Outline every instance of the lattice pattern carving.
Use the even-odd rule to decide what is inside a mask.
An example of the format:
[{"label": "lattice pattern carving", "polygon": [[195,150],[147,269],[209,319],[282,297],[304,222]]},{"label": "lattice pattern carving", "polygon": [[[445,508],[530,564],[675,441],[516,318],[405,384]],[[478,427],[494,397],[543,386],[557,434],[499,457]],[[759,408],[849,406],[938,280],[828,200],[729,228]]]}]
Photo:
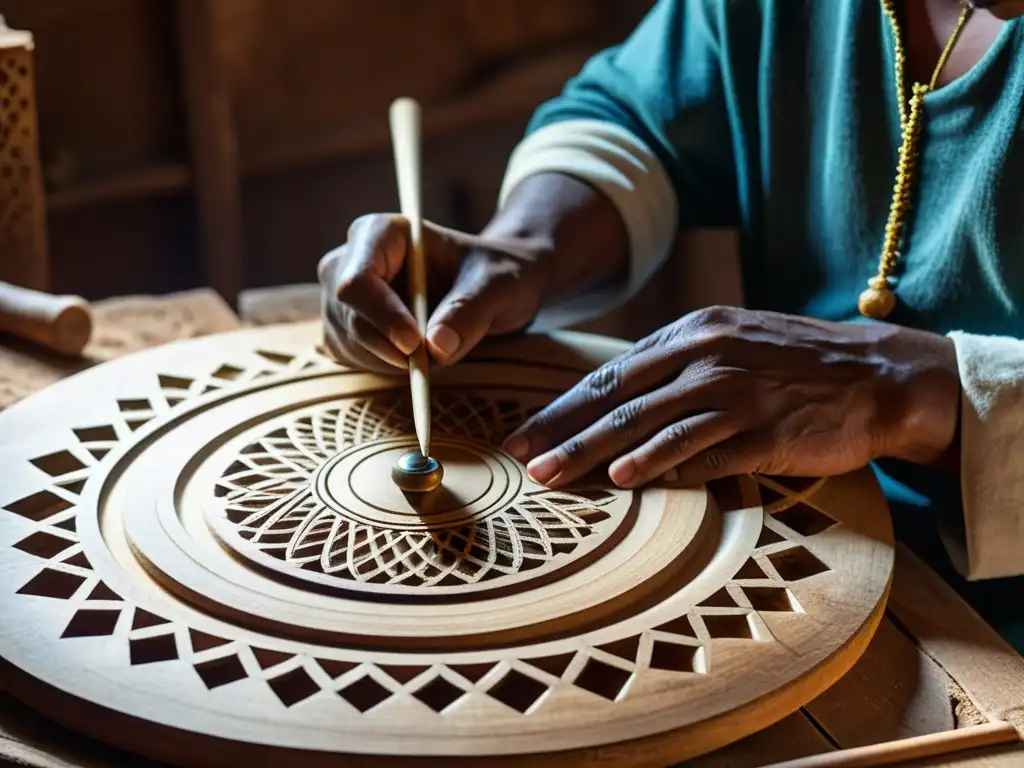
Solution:
[{"label": "lattice pattern carving", "polygon": [[45,204],[39,156],[32,39],[28,33],[8,30],[0,16],[0,255],[0,280],[38,289],[48,288],[48,265],[45,234]]},{"label": "lattice pattern carving", "polygon": [[[836,524],[811,498],[802,500],[799,514],[769,516],[752,556],[722,589],[689,611],[641,633],[554,656],[506,659],[496,651],[493,660],[416,666],[391,666],[348,657],[345,649],[325,649],[315,656],[267,647],[232,638],[209,634],[126,601],[99,578],[81,547],[75,524],[80,493],[109,453],[139,440],[139,430],[177,410],[264,377],[317,368],[323,361],[261,351],[267,365],[247,369],[224,367],[201,379],[160,375],[161,396],[117,401],[120,418],[111,423],[74,429],[78,444],[33,459],[43,481],[38,491],[5,505],[1,511],[16,516],[33,528],[13,546],[40,563],[37,571],[16,590],[26,598],[65,601],[72,609],[60,637],[68,639],[107,637],[126,646],[125,660],[129,665],[187,664],[210,691],[262,680],[284,708],[294,707],[322,695],[344,700],[354,714],[372,712],[398,697],[413,697],[440,716],[469,693],[484,694],[514,711],[526,714],[536,711],[553,688],[568,684],[611,706],[629,695],[629,681],[639,674],[707,675],[713,672],[712,646],[719,641],[771,642],[760,612],[801,612],[789,586],[829,569],[801,543]],[[295,491],[289,484],[306,482],[324,455],[350,439],[376,439],[394,429],[407,429],[400,403],[382,411],[365,400],[346,410],[325,411],[321,416],[265,436],[244,451],[237,466],[219,480],[222,497],[256,536],[255,516]],[[523,503],[535,520],[550,515],[540,526],[550,534],[544,553],[557,552],[551,530],[563,525],[567,543],[582,532],[600,510],[602,495],[578,496],[552,493],[535,495]],[[477,419],[494,418],[487,434],[496,441],[525,415],[508,405],[453,395],[438,417],[440,430],[481,429]],[[759,478],[764,503],[798,493],[781,479]],[[322,558],[325,549],[311,532],[292,551],[298,557],[309,546]],[[719,483],[720,509],[738,495]],[[310,531],[323,527],[306,513]],[[291,541],[297,529],[287,528],[283,539]]]}]

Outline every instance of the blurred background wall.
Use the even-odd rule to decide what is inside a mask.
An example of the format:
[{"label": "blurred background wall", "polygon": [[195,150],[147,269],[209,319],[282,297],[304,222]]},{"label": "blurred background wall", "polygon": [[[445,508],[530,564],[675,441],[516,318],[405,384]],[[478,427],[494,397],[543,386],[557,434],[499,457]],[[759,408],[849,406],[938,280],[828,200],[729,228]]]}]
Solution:
[{"label": "blurred background wall", "polygon": [[360,213],[397,208],[386,108],[396,95],[416,96],[424,106],[427,217],[452,226],[474,230],[489,218],[507,157],[536,105],[557,92],[592,52],[623,39],[653,3],[649,0],[0,0],[0,11],[11,27],[30,31],[34,37],[40,149],[45,184],[50,290],[96,298],[135,293],[162,293],[203,285],[213,286],[231,303],[241,289],[313,281],[319,256],[344,240],[347,225]]}]

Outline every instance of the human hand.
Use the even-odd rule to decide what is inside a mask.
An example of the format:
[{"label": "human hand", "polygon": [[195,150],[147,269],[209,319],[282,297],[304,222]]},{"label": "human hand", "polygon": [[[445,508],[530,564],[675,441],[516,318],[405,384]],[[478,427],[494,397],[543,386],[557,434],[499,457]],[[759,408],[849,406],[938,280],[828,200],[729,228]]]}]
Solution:
[{"label": "human hand", "polygon": [[954,347],[947,338],[890,325],[835,323],[765,312],[716,307],[693,313],[664,328],[600,368],[531,419],[505,441],[505,449],[527,465],[534,481],[554,488],[572,482],[608,460],[611,481],[622,488],[635,488],[675,470],[678,482],[691,486],[728,476],[753,472],[778,475],[828,476],[853,471],[882,456],[928,464],[940,459],[954,439],[959,410],[960,386]]},{"label": "human hand", "polygon": [[[544,293],[547,248],[544,244],[524,239],[486,238],[448,230],[424,221],[423,233],[428,273],[428,296],[433,308],[426,334],[426,344],[435,362],[450,365],[463,357],[486,336],[503,334],[522,329],[534,318]],[[351,226],[347,243],[324,256],[317,271],[321,288],[326,346],[337,359],[357,367],[386,372],[407,367],[407,358],[421,343],[420,332],[409,307],[405,266],[409,245],[409,225],[403,217],[374,213],[357,219]]]}]

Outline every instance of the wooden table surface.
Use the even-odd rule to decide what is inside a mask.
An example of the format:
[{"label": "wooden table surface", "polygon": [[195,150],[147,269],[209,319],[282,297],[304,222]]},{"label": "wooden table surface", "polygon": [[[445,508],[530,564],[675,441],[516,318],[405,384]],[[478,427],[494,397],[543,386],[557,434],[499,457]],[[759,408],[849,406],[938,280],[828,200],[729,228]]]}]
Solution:
[{"label": "wooden table surface", "polygon": [[[695,768],[759,768],[784,760],[947,731],[993,721],[1009,721],[1024,735],[1024,658],[1017,654],[932,571],[906,549],[898,550],[893,587],[886,616],[863,658],[841,681],[809,705],[770,728],[686,765]],[[65,376],[104,360],[170,341],[237,329],[246,324],[211,291],[195,291],[166,297],[133,297],[96,303],[94,340],[82,361],[68,363],[6,338],[0,338],[0,409]],[[52,724],[0,691],[0,763],[45,768],[156,767],[155,763],[118,752]],[[1024,742],[1018,744],[909,763],[919,768],[1011,768],[1024,765]],[[286,304],[257,307],[250,316],[257,323],[300,320],[311,308],[298,313]]]}]

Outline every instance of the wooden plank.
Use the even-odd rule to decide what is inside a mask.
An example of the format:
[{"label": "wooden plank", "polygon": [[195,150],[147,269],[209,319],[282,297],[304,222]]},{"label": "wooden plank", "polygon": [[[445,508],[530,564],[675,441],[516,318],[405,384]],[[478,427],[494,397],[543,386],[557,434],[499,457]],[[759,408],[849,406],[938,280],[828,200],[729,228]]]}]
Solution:
[{"label": "wooden plank", "polygon": [[749,736],[715,752],[681,764],[678,768],[757,768],[769,764],[833,751],[834,747],[802,710],[787,717],[769,728]]},{"label": "wooden plank", "polygon": [[955,722],[949,694],[950,678],[931,658],[921,652],[911,640],[887,618],[882,623],[864,655],[852,670],[806,708],[808,712],[839,746],[844,749],[954,730]]},{"label": "wooden plank", "polygon": [[193,181],[203,245],[206,282],[234,306],[244,278],[241,198],[239,176],[238,146],[229,91],[225,83],[218,43],[219,29],[213,3],[209,0],[178,0],[180,51],[188,117]]},{"label": "wooden plank", "polygon": [[893,587],[888,608],[917,641],[920,648],[956,681],[980,712],[988,718],[1013,723],[1021,732],[1024,727],[1024,659],[1012,648],[961,598],[935,573],[904,546],[898,546]]},{"label": "wooden plank", "polygon": [[1007,747],[998,747],[968,752],[955,756],[948,756],[916,761],[904,764],[903,768],[1020,768],[1024,763],[1024,744]]}]

